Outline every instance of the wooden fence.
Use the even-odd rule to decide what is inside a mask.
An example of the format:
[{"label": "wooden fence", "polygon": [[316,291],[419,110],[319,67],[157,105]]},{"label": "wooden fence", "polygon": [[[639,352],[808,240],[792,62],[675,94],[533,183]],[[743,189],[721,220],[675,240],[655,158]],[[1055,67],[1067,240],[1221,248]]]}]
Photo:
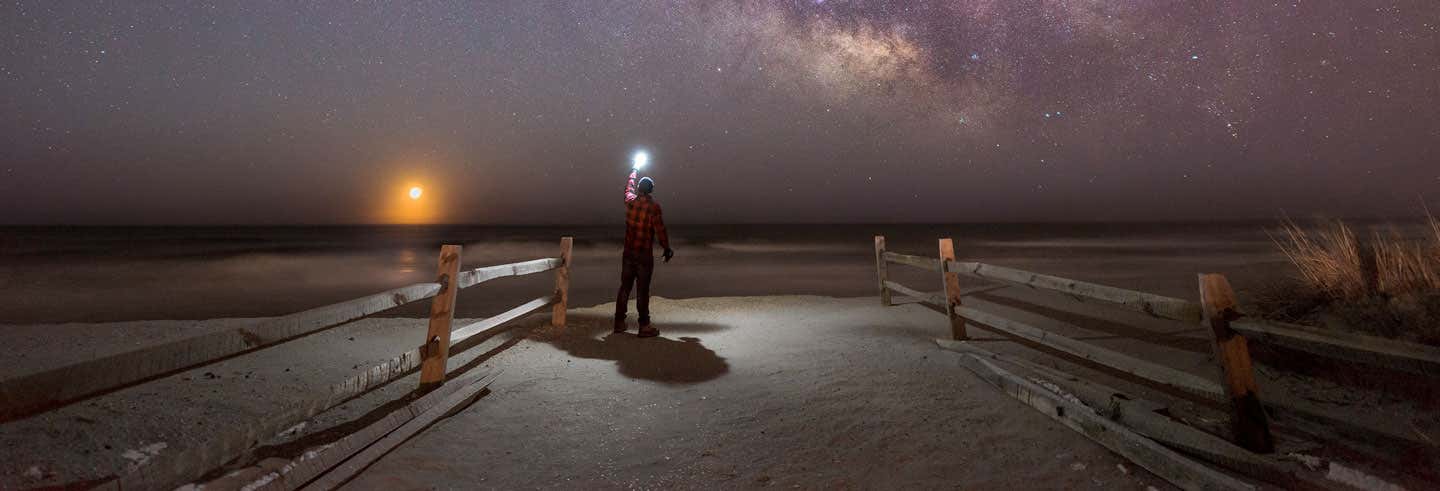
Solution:
[{"label": "wooden fence", "polygon": [[[938,239],[938,258],[888,252],[884,236],[875,236],[875,252],[880,303],[892,306],[895,292],[910,297],[947,315],[954,340],[968,340],[967,328],[971,325],[1097,365],[1150,384],[1165,387],[1228,407],[1230,440],[1245,450],[1228,451],[1226,442],[1193,443],[1197,437],[1188,429],[1145,433],[1172,447],[1194,449],[1212,461],[1236,465],[1263,477],[1288,476],[1282,484],[1305,487],[1305,479],[1280,469],[1278,464],[1261,456],[1275,449],[1266,410],[1339,426],[1348,424],[1299,408],[1261,401],[1249,352],[1249,342],[1262,342],[1334,359],[1357,362],[1414,373],[1433,374],[1440,370],[1440,351],[1432,347],[1353,334],[1334,333],[1310,327],[1244,320],[1227,279],[1219,274],[1199,274],[1196,302],[976,262],[957,261],[952,239]],[[960,275],[1002,284],[1062,293],[1080,302],[1094,301],[1164,319],[1206,325],[1213,336],[1215,358],[1223,378],[1218,382],[963,305],[959,282]],[[941,340],[940,346],[977,355],[966,366],[1013,395],[1047,412],[1059,411],[1057,418],[1100,441],[1104,423],[1064,412],[1065,399],[1039,403],[1027,381],[1013,378],[982,358],[999,359],[997,355],[971,345]],[[940,292],[926,292],[889,280],[888,264],[898,264],[939,273]],[[1151,470],[1181,485],[1200,478],[1207,486],[1232,487],[1228,481],[1212,479],[1197,471],[1180,469],[1170,463]],[[1132,440],[1111,448],[1137,462],[1159,462],[1153,452],[1136,458],[1133,452],[1147,444]],[[1093,390],[1096,385],[1070,377],[1077,391]],[[1149,422],[1143,415],[1129,418]]]},{"label": "wooden fence", "polygon": [[[175,485],[225,463],[259,441],[352,398],[420,369],[420,388],[425,391],[444,383],[450,347],[490,337],[509,327],[507,323],[547,307],[553,307],[551,324],[560,328],[566,321],[573,238],[563,237],[558,256],[460,271],[461,245],[443,245],[439,255],[439,270],[435,282],[419,283],[259,322],[252,326],[219,331],[142,348],[0,381],[0,423],[26,417],[93,397],[277,345],[400,306],[432,298],[426,335],[421,344],[379,364],[363,370],[332,386],[331,391],[292,402],[261,421],[236,424],[231,434],[223,435],[208,449],[170,454],[167,462],[154,462],[106,484],[113,489],[151,489]],[[458,291],[498,278],[539,273],[556,270],[554,290],[502,313],[463,327],[452,328]]]}]

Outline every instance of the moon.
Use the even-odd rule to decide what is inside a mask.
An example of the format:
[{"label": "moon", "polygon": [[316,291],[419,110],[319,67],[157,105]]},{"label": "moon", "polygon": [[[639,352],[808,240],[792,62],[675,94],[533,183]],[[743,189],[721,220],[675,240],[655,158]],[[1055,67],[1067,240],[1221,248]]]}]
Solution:
[{"label": "moon", "polygon": [[422,196],[423,191],[421,187],[416,186],[411,188],[408,193],[409,197],[413,200],[417,200]]}]

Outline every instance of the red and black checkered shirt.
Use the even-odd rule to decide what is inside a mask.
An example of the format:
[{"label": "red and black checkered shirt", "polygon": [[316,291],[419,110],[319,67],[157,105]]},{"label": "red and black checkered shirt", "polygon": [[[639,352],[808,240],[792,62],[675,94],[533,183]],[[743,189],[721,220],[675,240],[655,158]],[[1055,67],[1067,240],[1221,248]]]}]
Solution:
[{"label": "red and black checkered shirt", "polygon": [[668,236],[663,222],[661,206],[649,195],[637,195],[636,190],[638,171],[631,171],[625,191],[626,215],[626,231],[624,245],[624,251],[627,255],[637,253],[652,255],[652,243],[657,236],[662,248],[669,248]]}]

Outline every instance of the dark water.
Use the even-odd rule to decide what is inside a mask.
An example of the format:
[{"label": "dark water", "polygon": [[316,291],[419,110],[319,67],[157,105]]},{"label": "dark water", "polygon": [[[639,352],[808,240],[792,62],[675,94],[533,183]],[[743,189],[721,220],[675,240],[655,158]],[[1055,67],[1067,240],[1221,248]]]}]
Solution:
[{"label": "dark water", "polygon": [[[575,266],[572,276],[572,304],[588,305],[612,301],[618,276],[621,227],[350,226],[344,227],[161,227],[92,228],[40,227],[0,228],[0,322],[18,323],[267,316],[288,313],[434,278],[439,245],[454,242],[464,246],[464,268],[556,255],[560,236],[575,236]],[[657,267],[654,294],[673,298],[778,294],[875,295],[873,235],[886,234],[890,250],[935,257],[938,237],[954,237],[959,257],[1192,298],[1195,272],[1226,272],[1240,286],[1277,273],[1280,262],[1265,231],[1271,222],[1210,224],[751,225],[672,226],[671,233],[678,259]],[[486,316],[546,292],[554,285],[549,273],[494,281],[463,291],[458,304],[460,316]],[[891,266],[893,276],[926,290],[939,289],[935,274]],[[423,303],[394,311],[398,315],[421,315],[429,306]]]}]

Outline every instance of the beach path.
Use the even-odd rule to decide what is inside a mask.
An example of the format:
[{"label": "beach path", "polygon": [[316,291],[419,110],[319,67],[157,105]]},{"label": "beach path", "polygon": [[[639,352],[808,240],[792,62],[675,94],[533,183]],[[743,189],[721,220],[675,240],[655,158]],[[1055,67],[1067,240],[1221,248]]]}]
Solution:
[{"label": "beach path", "polygon": [[917,305],[882,308],[875,298],[775,296],[654,300],[655,323],[663,331],[660,338],[636,339],[633,314],[627,334],[611,333],[612,304],[572,310],[568,330],[558,333],[530,332],[528,339],[487,361],[505,371],[484,398],[400,446],[347,485],[347,489],[494,488],[710,488],[714,487],[939,488],[1165,489],[1167,484],[1095,443],[1001,393],[961,367],[952,354],[938,350],[932,340],[949,332],[945,318]]}]

